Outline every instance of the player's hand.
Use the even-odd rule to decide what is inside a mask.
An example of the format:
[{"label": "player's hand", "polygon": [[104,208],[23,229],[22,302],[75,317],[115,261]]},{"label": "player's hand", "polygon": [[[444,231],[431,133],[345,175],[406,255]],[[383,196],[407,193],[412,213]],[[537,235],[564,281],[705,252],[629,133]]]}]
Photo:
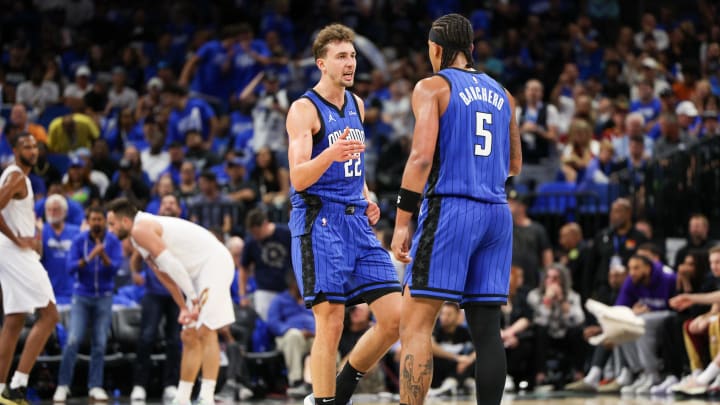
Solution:
[{"label": "player's hand", "polygon": [[392,240],[391,247],[392,252],[396,259],[405,264],[410,263],[412,259],[409,255],[409,250],[410,246],[409,239],[409,231],[407,226],[403,227],[396,227],[394,231]]},{"label": "player's hand", "polygon": [[365,145],[360,141],[347,139],[349,132],[349,127],[346,127],[341,136],[327,149],[335,162],[345,162],[349,160],[358,158],[360,154],[365,151]]},{"label": "player's hand", "polygon": [[680,294],[670,299],[669,302],[670,307],[678,311],[683,311],[693,305],[692,298],[691,300],[690,294]]},{"label": "player's hand", "polygon": [[37,240],[33,237],[22,237],[18,236],[17,238],[16,245],[22,249],[30,249],[34,250],[36,248],[37,244]]},{"label": "player's hand", "polygon": [[366,216],[368,217],[369,223],[372,226],[376,225],[380,218],[381,213],[379,207],[375,202],[369,200],[368,205],[368,206],[365,212]]},{"label": "player's hand", "polygon": [[187,307],[183,307],[180,311],[178,319],[178,323],[185,326],[185,325],[189,325],[193,320],[191,316],[190,309],[189,311]]}]

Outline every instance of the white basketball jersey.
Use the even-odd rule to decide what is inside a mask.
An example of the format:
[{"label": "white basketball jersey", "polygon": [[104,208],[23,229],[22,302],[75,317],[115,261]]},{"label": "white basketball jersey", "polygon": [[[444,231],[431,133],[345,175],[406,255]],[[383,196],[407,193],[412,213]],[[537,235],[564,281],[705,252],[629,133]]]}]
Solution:
[{"label": "white basketball jersey", "polygon": [[[145,212],[138,212],[134,221],[136,225],[140,221],[149,220],[160,224],[162,228],[162,239],[169,251],[183,264],[191,277],[195,277],[210,258],[227,249],[205,228],[186,220],[173,217],[153,215]],[[145,259],[150,253],[141,247],[131,238],[131,242]]]},{"label": "white basketball jersey", "polygon": [[[34,209],[34,196],[30,180],[17,165],[11,163],[4,171],[0,177],[0,185],[5,185],[9,176],[13,172],[19,172],[24,178],[27,190],[27,196],[21,199],[11,199],[6,206],[1,212],[7,225],[16,235],[24,237],[31,237],[35,236],[35,225],[36,219]],[[0,234],[4,238],[7,242],[7,236]]]}]

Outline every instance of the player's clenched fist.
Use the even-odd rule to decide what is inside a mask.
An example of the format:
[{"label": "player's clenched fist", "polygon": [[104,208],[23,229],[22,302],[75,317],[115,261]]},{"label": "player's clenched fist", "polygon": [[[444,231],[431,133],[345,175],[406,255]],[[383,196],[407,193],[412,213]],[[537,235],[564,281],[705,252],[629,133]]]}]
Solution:
[{"label": "player's clenched fist", "polygon": [[327,150],[336,162],[344,162],[349,160],[358,158],[360,153],[364,152],[365,146],[362,141],[346,139],[349,133],[349,127],[346,127],[342,134]]}]

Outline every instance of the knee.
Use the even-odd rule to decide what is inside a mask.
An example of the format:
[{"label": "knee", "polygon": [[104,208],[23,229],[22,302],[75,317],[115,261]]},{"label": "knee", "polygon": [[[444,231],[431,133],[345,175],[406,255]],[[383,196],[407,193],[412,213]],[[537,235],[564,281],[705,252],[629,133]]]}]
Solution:
[{"label": "knee", "polygon": [[394,342],[399,338],[400,334],[400,308],[394,309],[388,313],[384,313],[382,317],[378,317],[376,326],[379,333],[387,339]]},{"label": "knee", "polygon": [[303,344],[305,341],[305,337],[301,331],[295,328],[290,328],[283,336],[284,340],[286,340],[290,345],[294,345]]},{"label": "knee", "polygon": [[54,327],[58,323],[60,322],[60,317],[55,305],[51,305],[40,312],[40,317],[39,321],[43,322],[50,327]]},{"label": "knee", "polygon": [[188,349],[194,349],[200,346],[200,338],[197,330],[193,328],[187,328],[182,331],[181,336],[182,345]]}]

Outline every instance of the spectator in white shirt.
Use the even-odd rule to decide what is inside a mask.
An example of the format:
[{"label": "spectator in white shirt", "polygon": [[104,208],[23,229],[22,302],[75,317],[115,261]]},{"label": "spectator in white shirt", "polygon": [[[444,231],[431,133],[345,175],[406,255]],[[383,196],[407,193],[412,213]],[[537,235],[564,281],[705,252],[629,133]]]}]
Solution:
[{"label": "spectator in white shirt", "polygon": [[117,108],[122,110],[126,109],[130,109],[134,110],[138,99],[138,95],[136,91],[126,86],[126,73],[123,67],[118,66],[113,69],[112,76],[112,87],[108,94],[109,108]]},{"label": "spectator in white shirt", "polygon": [[642,26],[641,31],[636,33],[634,37],[635,46],[640,49],[643,49],[645,36],[648,34],[652,35],[655,41],[656,46],[659,51],[663,51],[667,49],[669,45],[669,39],[668,35],[664,30],[657,28],[657,23],[654,15],[650,13],[645,13],[642,18],[641,25]]},{"label": "spectator in white shirt", "polygon": [[83,109],[84,105],[83,97],[92,90],[92,85],[90,81],[91,71],[87,66],[80,66],[75,73],[75,82],[67,86],[64,91],[63,96],[65,100],[65,105],[75,111],[79,111]]},{"label": "spectator in white shirt", "polygon": [[30,80],[22,82],[18,87],[16,97],[16,101],[24,105],[28,108],[34,110],[38,113],[43,110],[47,105],[57,103],[59,98],[59,85],[46,76],[41,66],[36,66],[31,70]]}]

